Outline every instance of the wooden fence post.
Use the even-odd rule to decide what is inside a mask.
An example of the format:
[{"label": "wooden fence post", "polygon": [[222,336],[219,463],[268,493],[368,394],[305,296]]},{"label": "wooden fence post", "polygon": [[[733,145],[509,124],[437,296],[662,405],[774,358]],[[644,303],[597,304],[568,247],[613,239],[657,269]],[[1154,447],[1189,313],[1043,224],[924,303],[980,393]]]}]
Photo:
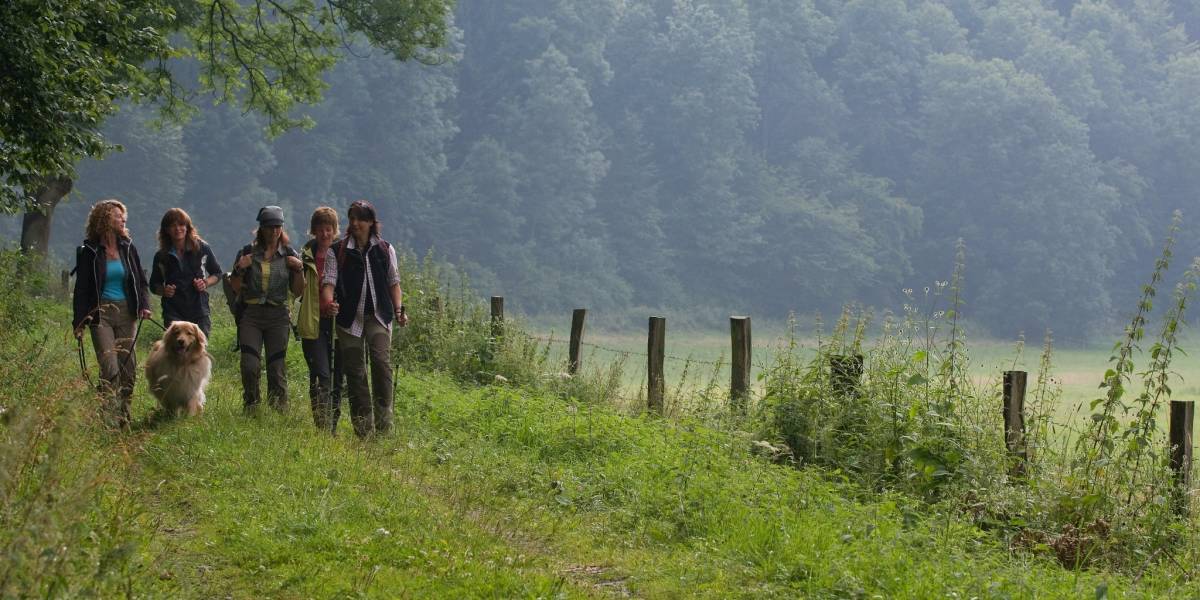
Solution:
[{"label": "wooden fence post", "polygon": [[653,316],[649,318],[649,329],[647,349],[647,398],[649,411],[662,415],[663,411],[665,384],[664,376],[665,344],[665,317]]},{"label": "wooden fence post", "polygon": [[68,296],[69,296],[71,292],[70,283],[70,275],[69,271],[65,269],[61,271],[61,282],[63,293]]},{"label": "wooden fence post", "polygon": [[751,319],[747,316],[730,316],[730,330],[732,351],[730,395],[731,408],[740,411],[744,411],[750,386],[750,378],[752,359]]},{"label": "wooden fence post", "polygon": [[833,355],[829,357],[832,388],[839,394],[845,396],[857,396],[861,379],[864,369],[864,358],[862,354],[854,354],[852,355]]},{"label": "wooden fence post", "polygon": [[501,296],[491,296],[491,328],[493,337],[499,337],[503,331],[504,315],[504,298]]},{"label": "wooden fence post", "polygon": [[1192,444],[1192,431],[1194,412],[1194,401],[1171,400],[1170,405],[1169,438],[1170,466],[1173,475],[1174,491],[1174,508],[1178,514],[1185,514],[1188,509],[1188,498],[1193,449]]},{"label": "wooden fence post", "polygon": [[1027,371],[1005,371],[1003,375],[1003,415],[1004,421],[1005,443],[1009,456],[1015,460],[1010,468],[1009,474],[1013,477],[1020,477],[1026,473],[1028,464],[1028,453],[1025,441],[1026,436],[1024,414],[1024,407],[1027,385]]},{"label": "wooden fence post", "polygon": [[573,310],[570,335],[568,367],[568,371],[571,375],[575,375],[578,371],[581,364],[580,350],[584,329],[585,319],[587,310],[582,308]]}]

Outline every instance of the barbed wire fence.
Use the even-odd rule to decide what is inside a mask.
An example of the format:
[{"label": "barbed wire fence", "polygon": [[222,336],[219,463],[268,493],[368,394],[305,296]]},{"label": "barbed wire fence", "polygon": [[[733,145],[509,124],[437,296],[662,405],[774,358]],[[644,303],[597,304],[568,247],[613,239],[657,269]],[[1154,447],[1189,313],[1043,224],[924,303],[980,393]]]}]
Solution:
[{"label": "barbed wire fence", "polygon": [[[807,349],[794,338],[769,346],[750,344],[748,317],[730,317],[731,355],[728,361],[724,352],[715,360],[666,352],[665,319],[651,316],[646,352],[583,340],[582,309],[576,309],[570,339],[512,331],[530,342],[560,353],[566,348],[568,370],[600,364],[618,368],[622,377],[618,396],[635,411],[648,410],[666,416],[730,416],[764,400],[764,385],[748,384],[769,377],[773,370],[803,365],[805,360],[781,359],[784,352],[792,356],[812,350],[815,356],[829,361],[825,375],[831,387],[846,386],[857,390],[860,385],[870,385],[872,374],[866,367],[864,352],[855,343],[840,350],[852,354],[823,356],[823,342],[818,338],[815,348]],[[1015,462],[1014,475],[1036,467],[1031,453],[1091,435],[1081,406],[1064,421],[1040,406],[1030,415],[1025,406],[1027,371],[1017,371],[1015,358],[1011,368],[1000,367],[1004,377],[975,381],[972,393],[984,397],[998,397],[1003,403],[1003,419],[994,430],[1003,437],[1005,449]],[[1186,428],[1186,439],[1176,436],[1173,409],[1170,446],[1192,446],[1190,421]],[[495,312],[497,298],[493,297],[493,323],[503,322],[503,315]],[[667,365],[673,365],[674,386],[667,385]],[[1173,468],[1179,473],[1190,470],[1190,462]],[[1061,392],[1062,382],[1051,377],[1047,380]],[[807,368],[826,370],[826,365],[811,362]],[[1063,336],[1052,336],[1046,343],[1063,343]],[[1010,376],[1020,378],[1019,389],[1011,386]],[[980,413],[980,425],[993,418]],[[1014,342],[1024,349],[1026,342],[1023,338]],[[739,353],[739,334],[743,345]],[[738,378],[743,378],[740,392]]]}]

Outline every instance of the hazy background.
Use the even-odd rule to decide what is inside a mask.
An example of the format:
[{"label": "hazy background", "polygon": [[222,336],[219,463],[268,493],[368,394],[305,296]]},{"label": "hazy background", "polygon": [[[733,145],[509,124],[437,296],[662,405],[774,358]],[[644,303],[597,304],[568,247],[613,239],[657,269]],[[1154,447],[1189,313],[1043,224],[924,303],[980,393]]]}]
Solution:
[{"label": "hazy background", "polygon": [[[63,260],[73,256],[90,202],[113,195],[131,206],[129,225],[148,265],[159,219],[166,207],[184,206],[225,264],[249,237],[259,205],[284,205],[293,240],[301,241],[312,207],[366,198],[377,204],[387,238],[423,253],[428,248],[468,270],[481,293],[505,295],[510,310],[557,315],[577,306],[642,317],[656,310],[779,319],[791,311],[828,314],[847,302],[898,310],[906,295],[950,278],[958,238],[966,245],[965,314],[984,332],[1009,338],[1021,330],[1037,340],[1047,326],[1069,341],[1109,330],[1134,307],[1174,209],[1185,211],[1176,272],[1200,249],[1197,203],[1200,173],[1200,1],[907,0],[459,0],[452,62],[436,66],[397,63],[381,52],[361,50],[335,67],[324,104],[306,110],[318,123],[312,130],[266,139],[259,121],[227,107],[205,107],[184,126],[150,129],[153,109],[129,108],[107,122],[106,133],[126,151],[82,166],[74,196],[55,213],[52,251]],[[16,222],[5,218],[4,231],[15,238]]]}]

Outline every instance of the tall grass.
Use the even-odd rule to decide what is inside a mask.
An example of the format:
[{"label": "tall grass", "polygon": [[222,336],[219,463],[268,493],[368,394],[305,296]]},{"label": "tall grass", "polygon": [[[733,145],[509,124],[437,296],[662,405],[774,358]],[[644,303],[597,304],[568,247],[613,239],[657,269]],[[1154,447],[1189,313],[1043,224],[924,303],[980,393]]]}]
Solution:
[{"label": "tall grass", "polygon": [[120,476],[129,464],[117,444],[109,454],[96,454],[96,440],[111,435],[98,423],[98,400],[85,388],[72,359],[76,354],[74,342],[69,333],[69,318],[56,299],[37,296],[47,290],[38,265],[28,265],[19,253],[8,251],[0,253],[0,263],[9,267],[0,271],[0,322],[5,325],[0,343],[0,597],[113,597],[128,590],[134,557],[134,522],[141,517],[127,500],[128,492]]}]

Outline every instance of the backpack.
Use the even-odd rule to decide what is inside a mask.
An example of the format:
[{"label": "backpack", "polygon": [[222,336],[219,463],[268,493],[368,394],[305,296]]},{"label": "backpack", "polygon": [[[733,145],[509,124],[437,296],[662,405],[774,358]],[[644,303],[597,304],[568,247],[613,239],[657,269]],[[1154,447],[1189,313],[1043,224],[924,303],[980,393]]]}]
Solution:
[{"label": "backpack", "polygon": [[[240,293],[234,291],[231,280],[234,273],[231,271],[222,275],[222,288],[225,295],[227,304],[236,324],[240,324],[241,317],[244,313],[247,304]],[[253,244],[248,244],[240,250],[234,260],[235,268],[238,260],[242,257],[253,252]],[[299,256],[290,245],[285,245],[285,257]]]}]

